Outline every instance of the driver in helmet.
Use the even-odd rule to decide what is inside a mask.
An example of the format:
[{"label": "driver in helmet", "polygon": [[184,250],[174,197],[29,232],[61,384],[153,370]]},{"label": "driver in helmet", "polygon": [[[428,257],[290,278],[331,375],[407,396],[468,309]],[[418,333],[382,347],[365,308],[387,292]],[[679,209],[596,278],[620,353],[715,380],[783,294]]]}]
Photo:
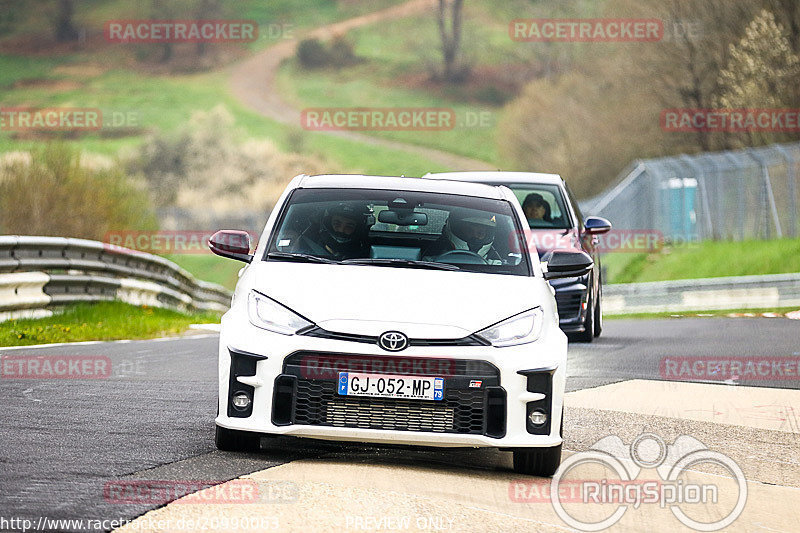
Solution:
[{"label": "driver in helmet", "polygon": [[367,214],[365,206],[344,202],[325,210],[318,232],[318,243],[334,258],[339,260],[368,257],[367,235],[368,231]]},{"label": "driver in helmet", "polygon": [[431,258],[435,258],[445,253],[460,250],[470,252],[479,256],[489,264],[502,264],[502,259],[494,245],[497,224],[495,215],[479,211],[463,209],[457,209],[452,211],[443,229],[442,236],[428,248],[424,255]]}]

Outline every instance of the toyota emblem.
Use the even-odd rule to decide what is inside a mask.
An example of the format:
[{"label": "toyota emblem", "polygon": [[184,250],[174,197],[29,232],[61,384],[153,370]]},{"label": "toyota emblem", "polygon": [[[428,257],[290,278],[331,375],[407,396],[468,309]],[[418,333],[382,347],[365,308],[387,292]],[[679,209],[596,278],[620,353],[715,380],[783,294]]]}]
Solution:
[{"label": "toyota emblem", "polygon": [[403,333],[395,331],[388,331],[381,335],[378,342],[379,346],[385,350],[395,352],[403,350],[408,346],[408,338]]}]

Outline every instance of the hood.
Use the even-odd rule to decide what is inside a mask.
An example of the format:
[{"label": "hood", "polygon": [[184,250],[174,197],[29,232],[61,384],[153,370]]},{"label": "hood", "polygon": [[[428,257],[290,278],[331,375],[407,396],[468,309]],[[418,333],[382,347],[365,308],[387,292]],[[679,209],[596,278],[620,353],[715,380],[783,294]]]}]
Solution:
[{"label": "hood", "polygon": [[265,294],[329,331],[366,335],[378,335],[389,330],[398,330],[413,338],[448,339],[464,337],[513,315],[541,304],[544,298],[550,297],[549,290],[541,278],[507,275],[371,266],[312,264],[269,261],[253,263],[247,270],[246,286]]}]

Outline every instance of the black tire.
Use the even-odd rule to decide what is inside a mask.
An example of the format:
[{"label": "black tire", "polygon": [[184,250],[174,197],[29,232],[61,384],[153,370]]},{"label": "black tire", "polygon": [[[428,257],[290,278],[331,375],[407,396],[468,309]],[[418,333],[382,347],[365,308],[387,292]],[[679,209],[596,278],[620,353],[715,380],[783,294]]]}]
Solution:
[{"label": "black tire", "polygon": [[513,467],[515,472],[522,474],[544,477],[552,477],[560,465],[561,459],[562,445],[548,448],[531,448],[515,449],[513,452]]},{"label": "black tire", "polygon": [[215,440],[216,446],[219,450],[239,452],[248,451],[258,451],[260,447],[261,434],[255,433],[228,429],[216,425]]},{"label": "black tire", "polygon": [[594,303],[594,298],[591,297],[591,287],[590,289],[589,303],[584,322],[584,331],[572,335],[573,339],[579,342],[590,343],[595,339],[595,311],[596,307]]},{"label": "black tire", "polygon": [[598,296],[597,301],[595,305],[595,309],[594,328],[595,328],[594,335],[595,337],[599,337],[601,333],[603,328],[602,307],[602,287],[598,291]]}]

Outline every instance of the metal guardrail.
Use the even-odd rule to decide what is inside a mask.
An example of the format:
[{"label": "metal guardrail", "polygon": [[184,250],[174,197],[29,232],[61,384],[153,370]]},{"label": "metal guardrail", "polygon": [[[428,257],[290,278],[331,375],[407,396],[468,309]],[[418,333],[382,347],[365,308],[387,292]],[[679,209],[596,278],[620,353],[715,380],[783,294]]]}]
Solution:
[{"label": "metal guardrail", "polygon": [[96,241],[68,238],[28,236],[0,236],[0,321],[17,317],[50,315],[52,308],[72,303],[117,300],[138,305],[143,304],[185,311],[205,310],[224,311],[230,306],[231,292],[218,285],[197,280],[191,274],[174,263],[158,256]]},{"label": "metal guardrail", "polygon": [[624,284],[611,284],[603,286],[603,312],[609,315],[635,313],[700,311],[711,310],[768,308],[796,306],[800,307],[800,273],[790,274],[730,277]]}]

